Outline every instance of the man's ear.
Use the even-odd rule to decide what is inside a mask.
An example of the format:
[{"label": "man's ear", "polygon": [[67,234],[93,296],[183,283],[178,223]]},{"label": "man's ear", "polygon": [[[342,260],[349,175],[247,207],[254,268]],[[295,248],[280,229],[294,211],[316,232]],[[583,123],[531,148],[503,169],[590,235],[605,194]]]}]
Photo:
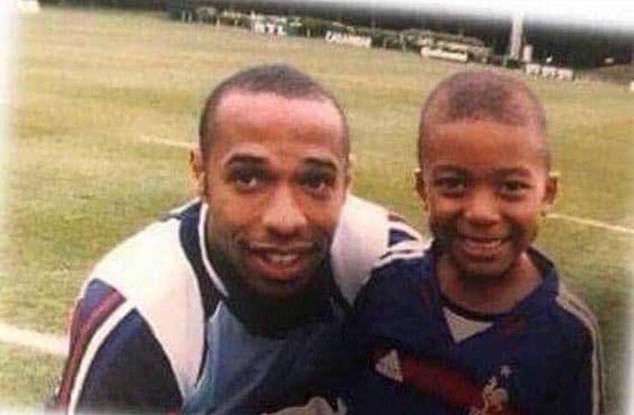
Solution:
[{"label": "man's ear", "polygon": [[558,172],[550,172],[547,178],[544,194],[542,201],[542,213],[545,215],[552,207],[555,201],[558,192],[559,182],[559,178],[560,176]]},{"label": "man's ear", "polygon": [[198,148],[190,150],[189,157],[190,170],[191,172],[194,184],[194,189],[196,196],[200,197],[204,197],[206,193],[206,181],[203,156],[200,150]]},{"label": "man's ear", "polygon": [[348,159],[348,161],[345,168],[344,177],[344,185],[346,189],[346,192],[350,192],[352,187],[352,179],[353,171],[355,163],[355,157],[353,154],[349,154]]},{"label": "man's ear", "polygon": [[415,179],[415,187],[418,194],[423,204],[424,210],[428,210],[427,191],[426,193],[423,171],[422,167],[420,167],[415,169],[414,173]]}]

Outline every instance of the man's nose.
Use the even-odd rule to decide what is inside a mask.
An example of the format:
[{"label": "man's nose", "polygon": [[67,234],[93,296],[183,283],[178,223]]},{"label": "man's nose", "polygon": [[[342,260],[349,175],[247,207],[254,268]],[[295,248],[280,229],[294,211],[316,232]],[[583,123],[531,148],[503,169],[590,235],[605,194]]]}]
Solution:
[{"label": "man's nose", "polygon": [[308,224],[304,213],[290,188],[286,186],[278,188],[269,200],[263,216],[263,224],[267,230],[281,236],[291,236],[299,231]]},{"label": "man's nose", "polygon": [[497,223],[500,219],[499,201],[494,192],[486,189],[475,189],[468,199],[465,207],[464,216],[471,223],[477,225],[487,225]]}]

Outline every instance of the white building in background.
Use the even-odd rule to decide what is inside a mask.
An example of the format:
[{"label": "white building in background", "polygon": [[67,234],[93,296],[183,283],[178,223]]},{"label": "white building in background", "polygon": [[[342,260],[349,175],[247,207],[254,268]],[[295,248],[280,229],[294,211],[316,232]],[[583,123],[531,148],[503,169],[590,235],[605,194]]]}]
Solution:
[{"label": "white building in background", "polygon": [[464,63],[468,62],[469,58],[467,53],[462,51],[450,51],[437,48],[422,47],[420,51],[421,56],[424,57],[434,58],[447,60]]},{"label": "white building in background", "polygon": [[269,15],[263,15],[257,14],[252,11],[250,17],[251,25],[251,29],[254,33],[281,36],[286,36],[287,32],[288,20],[284,17]]},{"label": "white building in background", "polygon": [[532,62],[533,58],[533,45],[527,44],[522,48],[522,62],[527,63],[528,63]]},{"label": "white building in background", "polygon": [[17,3],[17,8],[20,13],[29,14],[39,13],[41,10],[40,5],[38,0],[18,0]]},{"label": "white building in background", "polygon": [[325,36],[325,41],[329,43],[343,44],[357,47],[370,48],[372,44],[372,41],[370,37],[337,32],[333,31],[328,31]]}]

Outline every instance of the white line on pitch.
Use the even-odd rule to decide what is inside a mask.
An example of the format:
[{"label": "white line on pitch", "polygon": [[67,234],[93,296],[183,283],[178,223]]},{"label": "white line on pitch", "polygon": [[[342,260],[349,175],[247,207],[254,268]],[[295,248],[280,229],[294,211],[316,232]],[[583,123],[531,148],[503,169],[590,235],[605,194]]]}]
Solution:
[{"label": "white line on pitch", "polygon": [[61,357],[66,356],[68,349],[68,340],[66,337],[50,334],[41,333],[34,330],[20,329],[0,322],[0,342],[7,343],[14,345],[27,347],[37,351]]},{"label": "white line on pitch", "polygon": [[548,218],[559,219],[584,225],[595,227],[625,234],[634,235],[634,229],[622,226],[609,224],[607,223],[595,220],[576,217],[563,214],[555,213],[549,213],[547,216]]},{"label": "white line on pitch", "polygon": [[142,136],[142,140],[147,143],[160,144],[172,147],[176,147],[181,148],[190,149],[194,148],[195,144],[188,142],[172,140],[165,139],[147,136]]}]

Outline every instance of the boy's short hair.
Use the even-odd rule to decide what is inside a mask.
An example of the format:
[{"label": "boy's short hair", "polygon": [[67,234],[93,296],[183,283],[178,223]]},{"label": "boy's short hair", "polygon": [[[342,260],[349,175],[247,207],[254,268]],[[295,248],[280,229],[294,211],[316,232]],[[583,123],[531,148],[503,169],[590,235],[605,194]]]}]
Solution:
[{"label": "boy's short hair", "polygon": [[269,93],[290,99],[306,99],[330,102],[337,110],[340,115],[343,131],[343,139],[344,153],[347,159],[350,151],[349,136],[349,129],[345,115],[341,106],[334,95],[313,78],[301,71],[287,64],[264,64],[247,68],[238,72],[222,81],[211,93],[204,104],[199,123],[199,147],[206,161],[213,142],[215,133],[215,119],[217,108],[223,97],[232,92],[240,91],[250,93]]},{"label": "boy's short hair", "polygon": [[420,118],[418,148],[418,159],[420,163],[423,159],[425,141],[429,136],[434,125],[465,120],[475,121],[480,120],[491,121],[514,126],[526,126],[534,129],[543,141],[543,153],[546,166],[550,168],[550,151],[548,141],[545,114],[541,104],[536,97],[525,84],[515,78],[490,71],[466,71],[457,73],[441,82],[432,92],[423,106]]}]

